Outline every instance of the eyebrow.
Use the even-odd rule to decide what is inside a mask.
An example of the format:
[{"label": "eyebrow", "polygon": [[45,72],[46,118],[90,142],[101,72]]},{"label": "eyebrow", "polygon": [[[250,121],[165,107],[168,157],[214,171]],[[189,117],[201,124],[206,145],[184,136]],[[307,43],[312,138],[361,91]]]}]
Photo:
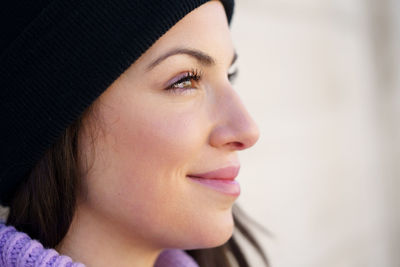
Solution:
[{"label": "eyebrow", "polygon": [[[166,53],[159,57],[150,64],[148,65],[147,69],[148,71],[152,69],[166,59],[171,56],[183,54],[188,55],[194,58],[201,64],[205,66],[211,66],[215,65],[216,60],[206,53],[196,49],[184,48],[175,48]],[[231,65],[233,65],[237,59],[238,56],[235,50],[231,63]]]}]

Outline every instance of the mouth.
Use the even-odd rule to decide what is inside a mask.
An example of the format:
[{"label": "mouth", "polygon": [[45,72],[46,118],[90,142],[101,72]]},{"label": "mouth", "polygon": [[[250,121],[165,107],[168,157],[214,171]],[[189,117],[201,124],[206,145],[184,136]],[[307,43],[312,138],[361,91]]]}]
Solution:
[{"label": "mouth", "polygon": [[240,187],[239,183],[235,179],[239,172],[240,166],[227,166],[229,167],[222,168],[208,172],[204,173],[195,174],[191,174],[187,175],[188,178],[195,182],[215,191],[223,194],[232,196],[237,197],[240,195]]}]

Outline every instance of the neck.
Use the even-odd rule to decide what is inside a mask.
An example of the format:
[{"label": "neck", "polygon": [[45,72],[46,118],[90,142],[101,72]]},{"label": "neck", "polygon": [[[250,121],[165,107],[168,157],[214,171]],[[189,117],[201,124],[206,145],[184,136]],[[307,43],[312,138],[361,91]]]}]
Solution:
[{"label": "neck", "polygon": [[82,208],[77,208],[73,221],[69,230],[66,236],[56,248],[58,252],[69,256],[75,261],[82,262],[88,267],[118,266],[125,267],[125,266],[134,267],[138,266],[145,267],[152,267],[158,255],[161,251],[161,248],[156,248],[146,243],[138,237],[136,237],[126,231],[122,231],[122,227],[119,227],[116,223],[104,218],[100,218],[94,214],[89,210]]}]

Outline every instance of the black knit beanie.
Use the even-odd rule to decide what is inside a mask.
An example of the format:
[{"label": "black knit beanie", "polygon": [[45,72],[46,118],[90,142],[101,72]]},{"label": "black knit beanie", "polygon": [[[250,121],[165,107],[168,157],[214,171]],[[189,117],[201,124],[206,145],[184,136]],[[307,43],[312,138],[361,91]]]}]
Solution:
[{"label": "black knit beanie", "polygon": [[[74,120],[78,118],[89,105],[105,90],[161,36],[188,13],[208,0],[27,0],[7,0],[0,3],[0,156],[0,204],[7,205],[19,183],[25,178],[47,150]],[[233,12],[233,0],[222,0],[229,23]]]}]

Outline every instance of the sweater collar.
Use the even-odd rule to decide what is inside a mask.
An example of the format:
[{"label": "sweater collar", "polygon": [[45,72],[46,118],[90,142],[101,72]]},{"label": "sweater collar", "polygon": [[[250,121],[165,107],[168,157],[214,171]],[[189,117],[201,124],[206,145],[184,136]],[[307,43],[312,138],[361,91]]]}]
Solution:
[{"label": "sweater collar", "polygon": [[[42,267],[46,266],[65,267],[85,267],[84,264],[75,262],[69,257],[65,255],[61,255],[53,249],[44,248],[42,244],[36,240],[31,239],[27,234],[16,230],[13,226],[6,226],[4,223],[0,222],[0,266],[7,267],[30,267],[35,266]],[[182,250],[176,249],[167,249],[162,251],[155,263],[154,267],[199,267],[197,263],[186,253]]]}]

